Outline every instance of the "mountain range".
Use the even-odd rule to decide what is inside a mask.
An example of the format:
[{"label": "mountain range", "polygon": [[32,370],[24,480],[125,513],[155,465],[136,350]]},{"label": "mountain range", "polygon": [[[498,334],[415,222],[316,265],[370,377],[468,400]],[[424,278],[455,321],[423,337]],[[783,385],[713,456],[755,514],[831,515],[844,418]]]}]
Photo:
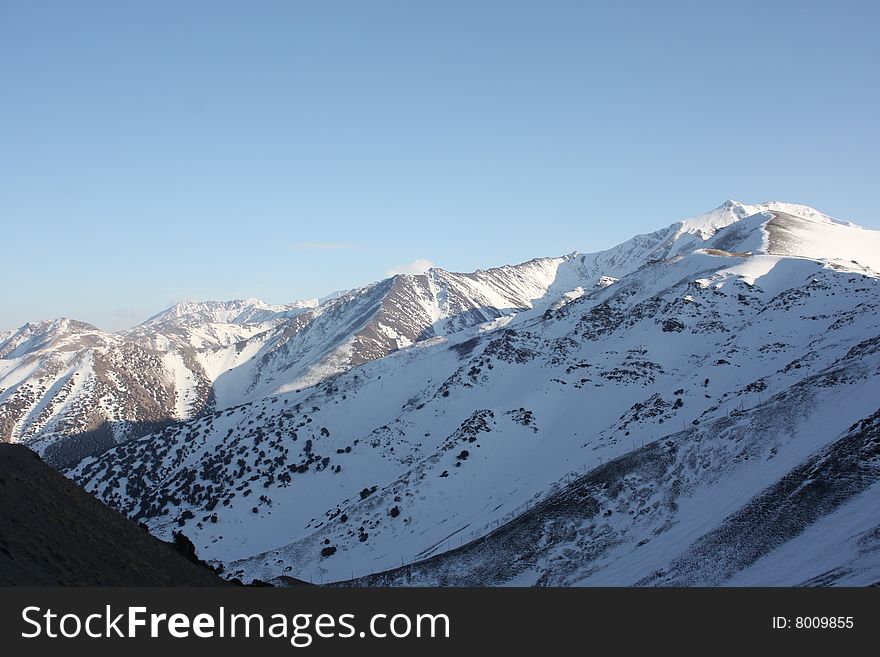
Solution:
[{"label": "mountain range", "polygon": [[256,300],[180,303],[128,331],[110,333],[68,318],[29,324],[0,336],[0,440],[25,444],[92,494],[166,540],[181,531],[193,541],[200,558],[245,581],[340,583],[348,585],[708,585],[876,584],[880,577],[880,234],[797,204],[726,202],[716,209],[599,252],[570,254],[468,273],[431,269],[420,275],[402,274],[327,298],[275,306]]}]

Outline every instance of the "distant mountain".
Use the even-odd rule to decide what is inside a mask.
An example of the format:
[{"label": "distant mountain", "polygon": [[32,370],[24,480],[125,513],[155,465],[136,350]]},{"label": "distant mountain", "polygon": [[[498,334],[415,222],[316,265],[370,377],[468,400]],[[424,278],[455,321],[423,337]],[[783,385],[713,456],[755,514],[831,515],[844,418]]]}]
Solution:
[{"label": "distant mountain", "polygon": [[258,299],[228,301],[181,302],[152,317],[133,329],[124,333],[127,337],[138,340],[161,350],[168,350],[172,345],[182,348],[190,347],[196,349],[230,345],[246,339],[302,312],[318,305],[318,300],[297,301],[287,305],[270,305]]},{"label": "distant mountain", "polygon": [[[192,538],[200,556],[223,565],[229,577],[363,584],[640,584],[868,584],[880,581],[878,413],[880,409],[880,234],[801,206],[774,202],[754,206],[730,201],[713,210],[597,253],[579,253],[461,275],[435,269],[419,275],[399,275],[262,325],[236,343],[162,348],[158,328],[135,379],[165,382],[176,400],[188,384],[171,377],[169,361],[177,356],[204,386],[168,423],[141,437],[114,434],[114,444],[74,465],[66,473],[93,494],[166,538],[181,528]],[[95,336],[96,345],[83,346],[80,338],[37,339],[3,360],[2,407],[22,398],[6,435],[48,453],[61,441],[78,441],[39,419],[60,390],[46,365],[68,353],[96,359],[143,341],[142,336]],[[135,361],[122,356],[115,367],[127,373]]]},{"label": "distant mountain", "polygon": [[41,461],[32,451],[17,445],[0,445],[0,586],[55,586],[59,585],[108,586],[166,586],[170,585],[213,586],[222,585],[223,581],[205,567],[194,564],[169,545],[158,540],[118,513],[102,504]]}]

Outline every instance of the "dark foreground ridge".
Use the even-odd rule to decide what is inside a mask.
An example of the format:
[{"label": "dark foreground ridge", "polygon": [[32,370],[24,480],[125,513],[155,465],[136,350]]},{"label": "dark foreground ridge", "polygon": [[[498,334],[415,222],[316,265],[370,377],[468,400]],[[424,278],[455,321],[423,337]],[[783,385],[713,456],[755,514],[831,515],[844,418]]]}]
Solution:
[{"label": "dark foreground ridge", "polygon": [[188,560],[170,545],[155,538],[119,513],[103,504],[44,463],[28,448],[18,445],[0,444],[0,586],[98,585],[103,586],[165,586],[169,585],[214,586],[225,584],[213,572]]}]

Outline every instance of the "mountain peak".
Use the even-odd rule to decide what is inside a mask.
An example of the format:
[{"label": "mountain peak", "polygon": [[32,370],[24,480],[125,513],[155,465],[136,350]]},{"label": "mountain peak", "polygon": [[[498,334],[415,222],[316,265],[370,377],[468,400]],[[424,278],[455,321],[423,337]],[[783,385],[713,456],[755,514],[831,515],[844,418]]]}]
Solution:
[{"label": "mountain peak", "polygon": [[717,231],[754,213],[749,207],[740,202],[729,199],[716,208],[708,212],[685,219],[679,223],[678,237],[687,234],[697,235],[704,240],[714,235]]},{"label": "mountain peak", "polygon": [[18,332],[37,333],[47,333],[51,332],[68,333],[93,332],[101,330],[91,324],[63,316],[41,321],[30,321],[18,329]]},{"label": "mountain peak", "polygon": [[49,320],[28,322],[17,329],[0,333],[0,358],[13,358],[63,344],[75,343],[82,347],[86,343],[97,344],[111,337],[91,324],[64,317]]},{"label": "mountain peak", "polygon": [[212,323],[217,324],[254,324],[290,316],[306,309],[316,307],[319,303],[318,299],[299,300],[283,305],[271,305],[258,298],[251,298],[226,301],[181,301],[146,320],[139,327],[152,327],[171,324],[184,325]]}]

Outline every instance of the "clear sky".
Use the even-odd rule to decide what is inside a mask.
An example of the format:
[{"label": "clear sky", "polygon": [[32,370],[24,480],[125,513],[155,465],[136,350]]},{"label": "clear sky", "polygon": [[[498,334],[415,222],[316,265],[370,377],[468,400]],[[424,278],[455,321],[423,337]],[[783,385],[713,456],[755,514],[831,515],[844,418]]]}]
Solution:
[{"label": "clear sky", "polygon": [[0,21],[0,329],[64,314],[113,330],[129,326],[181,299],[226,299],[256,296],[277,304],[375,280],[418,259],[459,272],[568,252],[598,250],[734,199],[750,202],[781,200],[803,203],[866,226],[880,228],[876,199],[880,177],[880,38],[880,2],[753,2],[469,1],[103,1],[2,0]]}]

